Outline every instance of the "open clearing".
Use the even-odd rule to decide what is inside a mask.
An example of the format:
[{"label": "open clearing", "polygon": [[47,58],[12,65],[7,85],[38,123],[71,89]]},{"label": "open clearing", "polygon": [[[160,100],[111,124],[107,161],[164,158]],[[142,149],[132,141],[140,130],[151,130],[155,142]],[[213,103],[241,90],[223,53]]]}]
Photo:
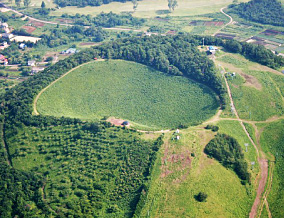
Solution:
[{"label": "open clearing", "polygon": [[199,123],[213,116],[216,112],[218,105],[215,95],[209,88],[183,77],[170,76],[143,65],[132,62],[117,60],[92,62],[77,69],[55,83],[40,95],[37,105],[37,110],[44,115],[64,116],[80,118],[86,120],[93,120],[113,116],[117,118],[126,119],[143,128],[169,128],[176,127],[181,124],[192,124]]}]

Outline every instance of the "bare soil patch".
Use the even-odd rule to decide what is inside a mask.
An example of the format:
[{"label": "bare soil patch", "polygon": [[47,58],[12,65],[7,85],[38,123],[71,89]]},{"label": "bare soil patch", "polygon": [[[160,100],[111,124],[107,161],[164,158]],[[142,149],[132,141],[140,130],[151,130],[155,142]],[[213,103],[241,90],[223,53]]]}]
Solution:
[{"label": "bare soil patch", "polygon": [[246,86],[253,87],[259,90],[263,89],[262,88],[262,84],[260,83],[259,83],[258,79],[251,75],[246,74],[242,73],[239,75],[243,76],[246,81],[244,85]]},{"label": "bare soil patch", "polygon": [[185,180],[189,174],[191,167],[191,161],[192,163],[191,156],[191,152],[187,150],[179,153],[173,153],[172,149],[171,149],[166,145],[163,158],[162,156],[161,159],[161,164],[162,162],[161,171],[162,171],[160,177],[164,178],[173,173],[178,172],[182,172],[182,175],[174,180],[173,179],[173,183],[179,183]]},{"label": "bare soil patch", "polygon": [[27,33],[31,33],[36,30],[36,27],[30,26],[22,26],[22,30],[23,28]]},{"label": "bare soil patch", "polygon": [[119,126],[123,125],[121,124],[126,120],[115,118],[116,117],[111,117],[107,119],[107,121],[114,125]]},{"label": "bare soil patch", "polygon": [[37,21],[32,20],[28,23],[30,23],[35,26],[38,27],[42,27],[46,24],[45,23]]},{"label": "bare soil patch", "polygon": [[78,45],[80,46],[93,46],[101,44],[99,43],[87,42],[83,42]]},{"label": "bare soil patch", "polygon": [[250,218],[254,218],[257,214],[258,205],[260,204],[262,194],[264,191],[268,175],[268,163],[266,159],[261,159],[259,160],[261,171],[260,169],[261,175],[258,188],[257,191],[257,195],[255,199],[254,203],[251,209],[251,211],[249,215]]}]

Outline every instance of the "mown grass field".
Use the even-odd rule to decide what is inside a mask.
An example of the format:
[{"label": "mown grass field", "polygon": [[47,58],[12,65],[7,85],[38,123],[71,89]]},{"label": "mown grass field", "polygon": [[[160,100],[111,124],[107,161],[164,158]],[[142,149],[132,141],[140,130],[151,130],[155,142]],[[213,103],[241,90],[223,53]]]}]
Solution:
[{"label": "mown grass field", "polygon": [[272,217],[276,217],[278,218],[283,217],[284,206],[284,175],[283,171],[284,163],[284,139],[283,135],[284,127],[284,120],[274,122],[270,124],[262,125],[258,126],[262,128],[263,132],[260,138],[260,143],[263,150],[267,153],[272,153],[275,158],[275,166],[273,174],[273,179],[271,191],[268,197],[268,201],[271,213],[272,213]]},{"label": "mown grass field", "polygon": [[[145,206],[140,217],[167,217],[169,218],[180,217],[248,217],[254,196],[252,192],[253,186],[243,186],[237,176],[232,170],[228,170],[219,163],[213,159],[209,159],[203,152],[205,145],[214,137],[214,133],[203,129],[199,127],[192,127],[186,130],[182,130],[180,134],[182,138],[178,142],[172,139],[171,132],[165,139],[166,143],[161,147],[154,169],[149,192]],[[224,122],[220,122],[221,132],[232,133],[227,131],[232,128],[236,130],[232,136],[241,139],[240,144],[244,141],[241,126],[236,122]],[[208,194],[207,201],[201,203],[195,200],[194,196],[201,191]],[[186,165],[184,159],[189,156],[192,162]],[[194,153],[195,158],[190,155]]]},{"label": "mown grass field", "polygon": [[273,116],[281,116],[284,112],[283,91],[282,84],[284,84],[284,76],[280,72],[247,60],[243,56],[229,53],[225,53],[217,58],[217,63],[221,64],[225,68],[227,72],[231,73],[235,72],[237,76],[233,77],[228,74],[227,77],[231,90],[235,105],[238,111],[239,116],[243,119],[259,121],[268,119]]},{"label": "mown grass field", "polygon": [[[210,13],[218,12],[221,8],[227,6],[233,2],[230,0],[179,0],[178,2],[178,6],[173,13],[169,13],[168,8],[168,2],[165,0],[154,0],[156,1],[148,0],[138,1],[138,5],[137,9],[133,15],[137,17],[141,17],[148,18],[158,16],[166,16],[168,13],[172,16],[193,16]],[[87,14],[96,15],[103,11],[105,12],[109,12],[111,11],[115,13],[128,12],[133,12],[133,4],[130,2],[123,3],[113,2],[112,3],[100,6],[101,7],[85,7],[83,11],[81,8],[73,7],[67,7],[61,8],[51,13],[51,15],[59,16],[64,13],[73,14],[79,13],[82,14]],[[246,2],[249,0],[242,0],[238,2]]]},{"label": "mown grass field", "polygon": [[180,124],[192,124],[199,123],[213,116],[218,108],[218,104],[215,95],[209,88],[183,77],[179,77],[169,76],[141,64],[119,60],[92,62],[75,70],[57,82],[45,91],[40,97],[37,106],[39,113],[46,115],[63,116],[80,118],[86,120],[99,119],[112,116],[123,119],[130,120],[132,124],[137,124],[145,128],[171,128],[176,127]]}]

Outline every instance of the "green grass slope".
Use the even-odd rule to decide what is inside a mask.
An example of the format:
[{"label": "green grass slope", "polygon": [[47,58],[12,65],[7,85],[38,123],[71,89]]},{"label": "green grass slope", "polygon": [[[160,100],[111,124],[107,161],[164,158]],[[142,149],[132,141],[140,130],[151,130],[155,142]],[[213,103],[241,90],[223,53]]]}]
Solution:
[{"label": "green grass slope", "polygon": [[113,116],[119,118],[126,119],[139,124],[145,127],[158,128],[169,128],[178,126],[180,124],[188,124],[197,123],[207,119],[215,113],[218,105],[215,95],[210,89],[204,86],[185,78],[181,77],[168,76],[155,70],[140,64],[119,60],[112,60],[103,62],[92,62],[77,69],[66,76],[47,89],[40,97],[37,106],[39,113],[46,115],[64,116],[80,118],[86,120],[95,119],[99,119],[105,116]]},{"label": "green grass slope", "polygon": [[284,76],[275,70],[253,62],[249,61],[242,56],[237,54],[225,53],[226,54],[217,58],[218,63],[225,68],[227,72],[235,72],[237,76],[233,77],[228,75],[227,77],[231,90],[233,99],[239,115],[243,119],[259,121],[268,119],[273,116],[280,116],[284,113],[283,92]]},{"label": "green grass slope", "polygon": [[284,177],[284,173],[283,169],[284,165],[284,137],[283,133],[284,129],[284,120],[279,121],[270,124],[265,127],[262,134],[260,138],[260,142],[263,149],[266,153],[270,152],[274,155],[276,160],[275,164],[275,168],[273,174],[273,179],[271,191],[268,197],[269,206],[272,214],[272,217],[279,218],[284,216]]},{"label": "green grass slope", "polygon": [[[140,217],[165,217],[169,218],[182,217],[248,217],[254,196],[249,185],[244,186],[233,171],[225,168],[218,162],[213,159],[208,158],[203,152],[205,145],[214,137],[214,133],[208,130],[201,129],[197,127],[193,127],[186,130],[182,130],[180,134],[182,138],[178,141],[172,140],[170,136],[164,138],[166,142],[160,149],[153,171],[151,183],[146,202]],[[233,136],[242,137],[241,126],[236,122],[234,123],[222,123],[221,128],[222,129],[234,127],[237,133]],[[194,196],[200,192],[204,192],[208,194],[207,202],[200,202],[196,201]],[[185,162],[189,155],[191,162]],[[192,157],[191,153],[195,154]]]}]

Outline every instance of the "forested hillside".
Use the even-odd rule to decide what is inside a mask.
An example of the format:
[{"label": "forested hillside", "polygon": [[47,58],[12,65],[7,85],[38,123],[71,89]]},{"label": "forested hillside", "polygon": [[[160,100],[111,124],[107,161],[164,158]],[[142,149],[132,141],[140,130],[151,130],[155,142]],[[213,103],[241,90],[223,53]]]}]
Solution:
[{"label": "forested hillside", "polygon": [[231,13],[235,13],[244,18],[251,21],[258,22],[264,24],[268,24],[280,26],[284,26],[284,9],[282,4],[281,1],[277,0],[253,0],[247,3],[242,3],[238,5],[232,5],[232,7],[230,10]]},{"label": "forested hillside", "polygon": [[58,5],[62,7],[69,6],[76,6],[80,7],[91,6],[99,6],[103,4],[107,4],[113,2],[121,2],[123,3],[131,0],[54,0],[54,2]]}]

